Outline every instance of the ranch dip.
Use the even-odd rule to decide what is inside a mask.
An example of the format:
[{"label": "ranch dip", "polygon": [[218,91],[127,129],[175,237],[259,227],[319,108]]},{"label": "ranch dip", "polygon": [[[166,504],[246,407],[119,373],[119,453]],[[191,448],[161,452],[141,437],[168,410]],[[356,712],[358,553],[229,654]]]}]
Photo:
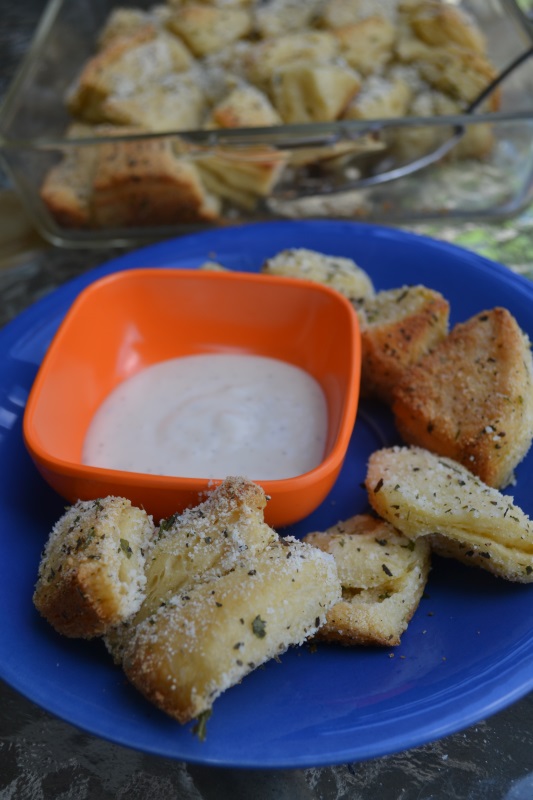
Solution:
[{"label": "ranch dip", "polygon": [[82,460],[87,465],[137,472],[186,477],[221,478],[231,474],[239,474],[254,480],[284,479],[304,473],[318,465],[323,458],[327,432],[327,410],[325,397],[319,383],[304,370],[280,360],[254,355],[228,354],[203,354],[167,360],[146,368],[120,384],[104,401],[93,418],[85,439]]}]

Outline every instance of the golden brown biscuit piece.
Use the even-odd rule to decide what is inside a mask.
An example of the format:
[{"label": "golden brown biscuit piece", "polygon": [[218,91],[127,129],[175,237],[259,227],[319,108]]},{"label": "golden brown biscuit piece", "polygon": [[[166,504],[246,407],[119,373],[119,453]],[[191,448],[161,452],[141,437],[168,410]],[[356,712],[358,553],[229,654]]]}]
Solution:
[{"label": "golden brown biscuit piece", "polygon": [[407,82],[398,76],[370,75],[364,83],[360,92],[355,95],[348,105],[343,114],[344,119],[385,119],[405,116],[412,98],[413,93],[411,88]]},{"label": "golden brown biscuit piece", "polygon": [[243,565],[211,582],[200,584],[175,596],[153,616],[141,623],[126,651],[124,669],[129,679],[155,705],[182,723],[188,722],[210,708],[218,696],[264,662],[282,653],[290,646],[300,644],[313,635],[325,621],[327,611],[340,597],[340,585],[334,560],[331,556],[294,539],[285,539],[274,543],[245,561]]},{"label": "golden brown biscuit piece", "polygon": [[68,509],[52,529],[40,562],[38,579],[33,599],[37,609],[58,632],[69,637],[91,638],[100,635],[135,614],[142,603],[145,581],[144,568],[146,552],[151,544],[154,531],[153,521],[143,510],[133,507],[128,499],[115,497],[87,501],[79,501]]},{"label": "golden brown biscuit piece", "polygon": [[199,3],[190,3],[174,10],[167,23],[168,28],[183,39],[186,44],[197,57],[202,57],[221,50],[228,45],[251,32],[252,18],[250,11],[245,8],[219,7],[206,5]]},{"label": "golden brown biscuit piece", "polygon": [[374,294],[374,289],[371,279],[368,274],[351,259],[343,257],[327,255],[304,248],[295,248],[282,251],[263,263],[261,273],[301,278],[329,285],[352,300],[369,297]]},{"label": "golden brown biscuit piece", "polygon": [[261,39],[272,39],[286,34],[290,32],[297,32],[313,26],[322,4],[322,0],[307,0],[303,3],[298,0],[270,0],[266,3],[255,3],[254,14],[254,29]]},{"label": "golden brown biscuit piece", "polygon": [[286,165],[287,157],[284,153],[270,147],[258,145],[233,149],[218,148],[214,155],[200,157],[195,161],[205,185],[209,190],[222,198],[227,199],[244,208],[254,208],[259,198],[269,195],[281,176]]},{"label": "golden brown biscuit piece", "polygon": [[393,56],[393,48],[396,36],[394,24],[385,17],[379,14],[375,14],[345,27],[337,28],[334,32],[339,41],[341,54],[350,66],[365,76],[381,71]]},{"label": "golden brown biscuit piece", "polygon": [[355,71],[341,64],[320,64],[304,61],[297,61],[281,67],[276,71],[273,84],[272,94],[274,105],[284,121],[289,124],[299,123],[332,121],[341,116],[355,94],[359,91],[361,83],[359,77]]},{"label": "golden brown biscuit piece", "polygon": [[318,64],[329,63],[338,55],[339,45],[335,36],[330,31],[311,31],[292,33],[258,42],[245,56],[245,68],[248,79],[251,83],[267,92],[271,92],[274,74],[282,67],[297,62],[305,62]]},{"label": "golden brown biscuit piece", "polygon": [[101,103],[101,114],[107,121],[120,125],[131,125],[143,130],[155,132],[184,131],[200,128],[207,107],[206,99],[198,83],[190,73],[178,73],[167,76],[159,82],[154,82],[145,87],[139,88],[135,93],[124,96],[114,95],[109,96]]},{"label": "golden brown biscuit piece", "polygon": [[282,120],[265,93],[250,85],[238,85],[213,108],[209,118],[206,123],[207,127],[221,128],[260,127],[278,125],[282,124]]},{"label": "golden brown biscuit piece", "polygon": [[93,181],[93,212],[95,223],[103,227],[146,225],[158,225],[212,221],[217,219],[220,209],[220,201],[205,189],[198,171],[193,162],[174,155],[171,141],[166,139],[141,139],[129,141],[103,143],[100,147],[99,158]]},{"label": "golden brown biscuit piece", "polygon": [[176,37],[166,32],[158,32],[151,24],[128,36],[120,37],[112,41],[108,46],[87,62],[82,72],[67,97],[67,106],[72,114],[88,122],[105,122],[106,118],[101,106],[110,95],[128,95],[172,73],[186,70],[190,68],[192,60],[190,53],[182,42]]},{"label": "golden brown biscuit piece", "polygon": [[533,523],[514,502],[512,498],[487,485],[456,461],[435,455],[424,449],[415,447],[393,447],[377,451],[370,457],[365,481],[370,504],[379,515],[397,528],[410,539],[428,537],[432,547],[438,553],[481,568],[507,580],[524,583],[533,582]]},{"label": "golden brown biscuit piece", "polygon": [[355,644],[391,646],[400,644],[401,637],[417,608],[426,584],[430,568],[430,546],[423,538],[413,543],[386,521],[365,514],[355,516],[322,532],[311,533],[304,537],[304,541],[334,556],[342,588],[342,600],[328,611],[326,624],[319,629],[317,638],[349,645]]},{"label": "golden brown biscuit piece", "polygon": [[405,371],[444,339],[448,331],[449,303],[440,293],[421,285],[416,285],[381,291],[354,304],[359,316],[362,342],[362,365],[361,390],[363,395],[377,397],[386,403],[391,403],[392,391]]},{"label": "golden brown biscuit piece", "polygon": [[406,443],[417,445],[460,462],[490,486],[503,487],[512,481],[514,469],[528,451],[533,437],[533,363],[529,340],[508,310],[496,308],[477,314],[468,321],[456,325],[446,338],[416,364],[407,370],[394,390],[392,408],[398,430]]},{"label": "golden brown biscuit piece", "polygon": [[486,52],[486,42],[484,37],[474,20],[461,9],[435,0],[430,0],[416,5],[410,13],[410,24],[417,36],[424,42],[433,47],[446,47],[451,43],[455,44],[481,54]]},{"label": "golden brown biscuit piece", "polygon": [[199,505],[161,521],[154,537],[154,543],[145,563],[145,585],[143,602],[135,616],[107,634],[105,642],[116,663],[121,663],[124,650],[137,625],[155,612],[174,595],[198,583],[222,576],[278,539],[277,535],[264,521],[264,511],[267,501],[264,491],[257,485],[242,477],[228,477]]}]

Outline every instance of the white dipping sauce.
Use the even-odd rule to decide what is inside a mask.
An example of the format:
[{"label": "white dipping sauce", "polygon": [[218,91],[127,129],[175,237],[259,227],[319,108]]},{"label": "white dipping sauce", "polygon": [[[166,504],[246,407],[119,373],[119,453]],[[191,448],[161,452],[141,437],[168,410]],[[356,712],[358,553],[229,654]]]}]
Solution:
[{"label": "white dipping sauce", "polygon": [[327,407],[323,392],[317,381],[304,370],[279,360],[259,356],[231,354],[206,354],[166,360],[145,369],[120,384],[105,400],[93,418],[85,440],[82,459],[84,464],[128,471],[187,477],[223,478],[229,475],[242,475],[254,480],[279,479],[297,476],[317,466],[323,458],[327,431]]}]

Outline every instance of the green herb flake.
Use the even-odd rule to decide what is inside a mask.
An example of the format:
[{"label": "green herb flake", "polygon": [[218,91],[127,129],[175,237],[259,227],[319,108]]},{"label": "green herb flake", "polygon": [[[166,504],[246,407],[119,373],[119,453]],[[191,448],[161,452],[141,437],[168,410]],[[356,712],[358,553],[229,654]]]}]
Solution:
[{"label": "green herb flake", "polygon": [[203,742],[206,738],[207,732],[207,722],[212,714],[212,709],[208,709],[203,712],[196,717],[196,722],[193,728],[193,734],[197,735],[198,739]]},{"label": "green herb flake", "polygon": [[266,635],[266,622],[258,614],[252,622],[252,630],[255,636],[259,638],[264,638]]},{"label": "green herb flake", "polygon": [[128,559],[132,557],[131,556],[133,552],[128,540],[123,538],[120,538],[120,550],[125,554]]}]

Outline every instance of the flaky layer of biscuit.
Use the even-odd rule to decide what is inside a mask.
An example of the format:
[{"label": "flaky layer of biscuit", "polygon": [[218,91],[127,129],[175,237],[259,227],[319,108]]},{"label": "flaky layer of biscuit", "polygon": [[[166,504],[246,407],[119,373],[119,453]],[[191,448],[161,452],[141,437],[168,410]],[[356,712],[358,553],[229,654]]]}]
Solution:
[{"label": "flaky layer of biscuit", "polygon": [[430,567],[430,546],[423,538],[414,543],[402,535],[389,523],[365,514],[353,517],[323,532],[308,534],[303,540],[334,556],[342,587],[342,599],[328,611],[326,624],[318,631],[317,638],[327,641],[334,641],[349,645],[355,644],[388,646],[397,645],[417,608],[426,583]]},{"label": "flaky layer of biscuit", "polygon": [[141,624],[126,652],[124,666],[127,676],[146,697],[169,715],[185,723],[210,708],[217,697],[262,663],[312,636],[325,620],[327,611],[340,597],[340,585],[333,557],[294,539],[286,539],[270,545],[227,574],[211,582],[201,584],[172,598],[158,613]]},{"label": "flaky layer of biscuit", "polygon": [[514,503],[512,498],[485,484],[460,464],[450,459],[437,456],[424,449],[415,447],[393,447],[376,451],[370,458],[365,482],[370,504],[380,516],[388,521],[409,538],[430,537],[439,552],[458,558],[465,563],[478,566],[508,580],[525,583],[533,582],[533,521]]}]

